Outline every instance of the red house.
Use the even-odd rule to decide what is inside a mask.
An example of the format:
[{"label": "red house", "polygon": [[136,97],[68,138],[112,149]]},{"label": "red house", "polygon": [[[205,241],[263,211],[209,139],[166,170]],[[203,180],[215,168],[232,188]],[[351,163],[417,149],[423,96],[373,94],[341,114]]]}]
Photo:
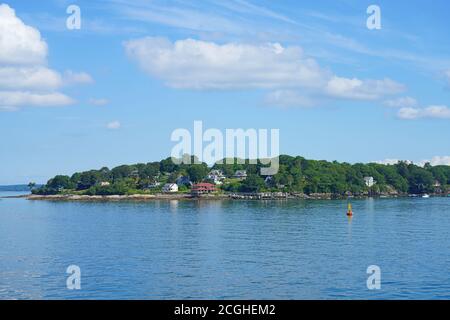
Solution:
[{"label": "red house", "polygon": [[216,187],[214,184],[208,183],[199,183],[193,185],[191,190],[191,194],[196,195],[211,193],[216,191]]}]

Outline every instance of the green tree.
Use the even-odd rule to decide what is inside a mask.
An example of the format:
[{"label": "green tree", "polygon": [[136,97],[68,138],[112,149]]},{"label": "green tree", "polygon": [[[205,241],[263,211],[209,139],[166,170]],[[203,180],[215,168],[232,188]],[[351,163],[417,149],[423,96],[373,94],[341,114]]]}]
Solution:
[{"label": "green tree", "polygon": [[262,191],[265,187],[264,179],[262,179],[259,175],[253,174],[247,177],[242,183],[239,191],[246,192],[258,192]]},{"label": "green tree", "polygon": [[208,166],[205,164],[193,164],[188,166],[186,170],[189,177],[192,182],[199,182],[206,178],[207,175],[209,170],[208,171]]},{"label": "green tree", "polygon": [[72,189],[74,186],[71,181],[69,176],[62,175],[58,175],[48,181],[47,183],[47,187],[55,190],[70,189]]},{"label": "green tree", "polygon": [[114,182],[119,180],[122,179],[130,177],[132,172],[133,172],[134,168],[133,166],[126,165],[122,165],[112,169],[111,172],[112,178]]},{"label": "green tree", "polygon": [[409,193],[417,193],[421,194],[422,193],[433,192],[434,179],[432,173],[424,168],[420,168],[415,166],[410,168],[409,183]]},{"label": "green tree", "polygon": [[177,170],[179,166],[174,163],[172,159],[173,158],[166,158],[160,162],[160,171],[163,172],[171,173]]},{"label": "green tree", "polygon": [[35,182],[29,182],[28,185],[28,187],[30,190],[31,191],[35,188],[36,184]]},{"label": "green tree", "polygon": [[88,189],[93,186],[94,186],[100,182],[101,182],[101,177],[98,171],[92,170],[91,171],[83,172],[78,176],[77,187],[76,185],[77,190],[84,190]]},{"label": "green tree", "polygon": [[[382,192],[396,190],[403,193],[431,193],[438,189],[446,192],[450,183],[450,166],[434,166],[427,164],[423,167],[401,161],[394,165],[385,165],[373,163],[367,164],[359,163],[355,164],[310,160],[299,157],[280,155],[279,160],[279,170],[265,186],[264,179],[260,175],[260,168],[264,166],[261,162],[251,164],[247,158],[239,162],[237,158],[231,163],[225,159],[220,163],[216,163],[212,168],[220,170],[228,177],[233,176],[236,170],[246,170],[248,175],[247,179],[243,181],[232,180],[225,183],[221,188],[227,191],[235,191],[255,192],[268,189],[276,190],[283,184],[283,190],[288,191],[304,192],[308,194],[322,192],[344,195],[348,191],[357,194],[369,191],[374,194]],[[198,182],[204,180],[209,170],[205,163],[198,164],[198,159],[189,155],[183,155],[185,162],[178,165],[173,162],[171,158],[145,164],[125,165],[119,166],[111,170],[105,167],[101,169],[75,173],[70,177],[60,175],[50,179],[46,185],[40,188],[35,188],[30,184],[33,193],[46,194],[56,193],[63,189],[89,190],[89,193],[113,194],[114,193],[134,192],[137,188],[142,189],[152,182],[174,182],[181,175],[188,175],[193,182]],[[368,188],[365,184],[364,179],[367,175],[373,177],[377,182],[374,187]],[[102,187],[98,185],[103,181],[111,182],[110,186]],[[435,188],[436,182],[440,184],[439,188]]]}]

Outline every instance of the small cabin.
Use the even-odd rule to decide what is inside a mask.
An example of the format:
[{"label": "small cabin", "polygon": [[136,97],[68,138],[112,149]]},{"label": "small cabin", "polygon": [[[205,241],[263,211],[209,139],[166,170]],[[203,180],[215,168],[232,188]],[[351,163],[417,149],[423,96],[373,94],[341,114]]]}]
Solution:
[{"label": "small cabin", "polygon": [[178,192],[178,185],[175,183],[168,183],[163,186],[162,191],[168,193]]}]

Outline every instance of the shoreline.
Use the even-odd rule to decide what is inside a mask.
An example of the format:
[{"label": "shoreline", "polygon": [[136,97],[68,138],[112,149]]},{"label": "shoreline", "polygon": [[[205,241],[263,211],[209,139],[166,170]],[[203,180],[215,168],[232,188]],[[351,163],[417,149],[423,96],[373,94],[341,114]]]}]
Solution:
[{"label": "shoreline", "polygon": [[[121,195],[108,195],[104,196],[96,195],[91,196],[89,195],[64,194],[54,195],[35,195],[31,194],[12,196],[5,196],[0,198],[23,198],[27,200],[68,201],[93,202],[136,201],[179,200],[189,200],[193,201],[198,200],[254,200],[258,201],[275,200],[336,200],[376,198],[381,199],[407,198],[410,197],[421,198],[420,195],[399,194],[395,195],[375,195],[371,196],[367,195],[352,196],[348,197],[329,194],[315,194],[311,195],[283,193],[259,193],[251,194],[241,193],[219,194],[207,194],[199,196],[193,196],[190,194],[143,194]],[[440,194],[433,194],[432,197],[447,197],[450,195]]]}]

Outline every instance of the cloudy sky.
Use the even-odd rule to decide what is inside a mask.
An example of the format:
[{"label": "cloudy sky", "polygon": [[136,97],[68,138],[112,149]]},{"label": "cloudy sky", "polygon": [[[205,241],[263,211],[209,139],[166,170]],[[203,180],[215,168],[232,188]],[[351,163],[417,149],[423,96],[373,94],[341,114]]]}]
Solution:
[{"label": "cloudy sky", "polygon": [[[204,128],[280,129],[280,153],[304,156],[308,158],[356,162],[409,160],[417,163],[450,164],[450,21],[448,17],[450,6],[447,0],[379,1],[351,0],[281,1],[227,0],[122,1],[69,1],[61,0],[35,1],[17,0],[4,2],[0,2],[0,184],[43,182],[56,174],[131,163],[155,161],[170,155],[174,142],[170,141],[171,133],[178,128],[193,129],[194,120],[202,120]],[[381,29],[369,30],[366,25],[367,7],[375,3],[381,8]],[[67,29],[67,7],[75,3],[81,10],[81,29]]]}]

